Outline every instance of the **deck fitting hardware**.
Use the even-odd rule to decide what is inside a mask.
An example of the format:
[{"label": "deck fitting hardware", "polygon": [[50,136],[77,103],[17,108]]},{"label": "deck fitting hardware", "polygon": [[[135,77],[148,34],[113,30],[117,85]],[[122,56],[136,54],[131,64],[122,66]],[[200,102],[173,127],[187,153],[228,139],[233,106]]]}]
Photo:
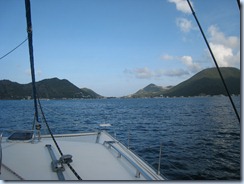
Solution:
[{"label": "deck fitting hardware", "polygon": [[64,164],[60,162],[60,160],[61,158],[64,160],[66,159],[62,158],[62,157],[58,160],[57,160],[55,155],[50,144],[47,144],[46,146],[48,150],[52,160],[51,165],[53,172],[57,172],[58,178],[60,180],[64,181],[65,179],[63,173],[62,173],[65,169],[63,165]]},{"label": "deck fitting hardware", "polygon": [[71,155],[67,154],[69,155],[64,155],[60,157],[59,162],[59,163],[63,164],[67,164],[72,162],[73,160],[72,159],[72,155]]}]

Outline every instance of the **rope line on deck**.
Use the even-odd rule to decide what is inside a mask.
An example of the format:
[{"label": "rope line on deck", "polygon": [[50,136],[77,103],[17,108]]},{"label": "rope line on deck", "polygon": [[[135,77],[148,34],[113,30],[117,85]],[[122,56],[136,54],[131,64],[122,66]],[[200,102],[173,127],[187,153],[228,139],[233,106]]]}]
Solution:
[{"label": "rope line on deck", "polygon": [[[57,142],[56,141],[55,137],[54,137],[52,132],[49,126],[43,111],[39,98],[37,99],[38,101],[38,105],[39,103],[40,110],[42,114],[43,119],[51,136],[53,141],[59,152],[62,157],[63,155],[63,154]],[[82,180],[82,179],[72,166],[68,163],[67,164],[68,166],[73,173],[77,178],[78,180]]]}]

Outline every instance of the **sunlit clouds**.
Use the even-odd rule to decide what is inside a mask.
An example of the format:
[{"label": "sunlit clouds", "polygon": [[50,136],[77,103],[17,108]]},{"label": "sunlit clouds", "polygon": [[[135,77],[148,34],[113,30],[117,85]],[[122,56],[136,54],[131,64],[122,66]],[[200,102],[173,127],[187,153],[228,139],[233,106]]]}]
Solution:
[{"label": "sunlit clouds", "polygon": [[[186,0],[167,0],[171,3],[175,3],[176,7],[177,10],[182,12],[185,13],[190,14],[191,12],[191,10]],[[193,3],[191,2],[192,7],[193,5]]]},{"label": "sunlit clouds", "polygon": [[[240,38],[236,36],[227,36],[219,29],[217,25],[210,25],[206,34],[208,34],[207,37],[210,46],[216,59],[219,66],[224,67],[235,67],[240,68]],[[164,60],[171,60],[175,59],[182,60],[182,61],[189,70],[189,71],[193,72],[197,72],[198,71],[202,68],[199,63],[193,61],[191,56],[182,56],[182,58],[175,56],[171,56],[167,54],[166,54],[161,58]],[[176,18],[176,26],[180,29],[183,34],[188,33],[192,31],[199,31],[199,29],[188,19],[184,17]],[[188,4],[186,0],[168,0],[168,2],[173,3],[176,5],[176,9],[181,12],[187,15],[191,13],[191,11]],[[203,55],[206,55],[208,59],[206,62],[212,61],[212,59],[209,52],[206,47]],[[191,4],[194,8],[192,1]]]},{"label": "sunlit clouds", "polygon": [[234,36],[227,36],[222,32],[219,30],[217,26],[216,26],[213,25],[209,27],[208,32],[210,35],[210,39],[209,37],[210,42],[211,43],[209,43],[215,57],[219,65],[219,66],[226,67],[231,67],[229,66],[236,67],[240,68],[240,40],[238,37]]},{"label": "sunlit clouds", "polygon": [[[36,81],[55,77],[68,80],[79,87],[87,87],[104,96],[123,96],[134,92],[151,83],[162,86],[175,85],[188,79],[203,69],[214,67],[214,63],[189,6],[187,0],[170,0],[112,1],[108,4],[106,0],[88,1],[63,1],[60,5],[59,0],[53,0],[49,2],[49,8],[45,7],[42,1],[33,1],[33,39],[36,74]],[[236,1],[226,0],[215,0],[211,1],[199,0],[189,0],[192,5],[219,65],[224,66],[240,68],[240,12]],[[0,7],[2,20],[1,34],[0,55],[3,55],[26,37],[25,9],[22,1],[4,1]],[[29,65],[28,43],[23,45],[0,62],[0,79],[8,79],[21,83],[28,83],[31,79]]]},{"label": "sunlit clouds", "polygon": [[150,69],[147,67],[142,67],[144,68],[129,69],[125,69],[124,72],[127,75],[131,77],[133,77],[139,79],[161,79],[165,77],[180,77],[191,74],[186,70],[182,69],[154,69]]},{"label": "sunlit clouds", "polygon": [[[181,73],[185,75],[186,74],[199,72],[202,68],[200,64],[196,62],[194,62],[191,56],[171,56],[167,54],[164,55],[160,58],[164,61],[177,62],[175,63],[180,62],[182,63],[180,64],[183,64],[188,72],[183,72],[185,73],[181,72]],[[183,71],[181,70],[183,69],[179,70],[179,71]],[[175,72],[175,69],[174,70]]]},{"label": "sunlit clouds", "polygon": [[[158,79],[166,77],[176,77],[189,76],[198,72],[199,72],[207,66],[214,66],[212,59],[206,46],[202,51],[202,55],[194,58],[194,57],[188,54],[182,55],[175,54],[170,54],[166,53],[160,56],[161,64],[161,68],[153,69],[148,66],[131,69],[125,69],[123,74],[139,79]],[[227,36],[215,25],[210,25],[206,33],[209,41],[209,44],[220,67],[226,67],[231,67],[230,66],[239,68],[240,62],[240,39],[236,36]],[[175,22],[176,26],[181,32],[183,37],[191,32],[195,34],[200,33],[196,23],[193,22],[185,17],[177,17]],[[177,10],[189,16],[191,12],[187,2],[184,0],[168,0],[168,2],[175,4]],[[172,67],[164,67],[170,62]],[[173,51],[170,52],[173,53]]]},{"label": "sunlit clouds", "polygon": [[177,18],[176,21],[176,25],[179,27],[181,31],[186,33],[191,31],[193,28],[192,22],[189,20],[185,18]]},{"label": "sunlit clouds", "polygon": [[153,77],[154,76],[155,76],[154,72],[149,69],[150,68],[144,67],[143,68],[127,69],[124,70],[124,73],[130,75],[134,76],[139,79],[149,79]]}]

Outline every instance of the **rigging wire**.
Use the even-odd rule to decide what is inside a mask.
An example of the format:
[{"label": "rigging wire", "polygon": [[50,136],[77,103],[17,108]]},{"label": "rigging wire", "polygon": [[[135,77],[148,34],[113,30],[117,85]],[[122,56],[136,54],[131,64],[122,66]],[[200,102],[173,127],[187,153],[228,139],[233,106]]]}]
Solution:
[{"label": "rigging wire", "polygon": [[[50,134],[61,156],[63,156],[63,154],[55,139],[47,122],[39,99],[37,96],[36,88],[35,83],[35,79],[34,60],[33,48],[32,37],[32,28],[31,17],[31,13],[30,0],[25,0],[26,15],[27,27],[28,36],[29,46],[29,53],[31,70],[32,80],[32,86],[34,102],[35,112],[35,119],[39,124],[38,115],[38,109],[37,105],[38,103],[42,114],[42,116]],[[81,178],[71,165],[68,163],[66,163],[73,173],[78,179],[78,180],[82,180]]]},{"label": "rigging wire", "polygon": [[1,57],[0,56],[0,60],[4,58],[14,51],[18,48],[28,40],[28,38],[27,38],[18,45],[10,51]]},{"label": "rigging wire", "polygon": [[38,117],[37,100],[36,90],[35,77],[34,60],[33,46],[32,33],[32,28],[31,15],[31,11],[30,2],[29,0],[25,0],[26,17],[27,27],[28,41],[29,53],[30,65],[31,69],[32,87],[34,103],[35,113],[35,118],[37,122],[39,121]]},{"label": "rigging wire", "polygon": [[221,79],[228,96],[234,110],[237,118],[239,122],[240,125],[240,118],[234,103],[231,96],[224,79],[217,62],[214,55],[212,51],[205,35],[200,24],[196,15],[190,2],[188,1],[190,0],[187,0],[189,6],[196,21],[201,32],[207,46],[214,61],[216,67]]},{"label": "rigging wire", "polygon": [[[50,134],[59,152],[62,157],[63,155],[63,154],[57,142],[56,141],[55,137],[54,137],[52,132],[48,124],[42,108],[39,98],[37,98],[40,109],[43,119]],[[68,166],[76,177],[77,177],[78,180],[82,180],[82,179],[74,169],[68,162],[67,164]]]},{"label": "rigging wire", "polygon": [[241,4],[240,0],[237,0],[237,5],[238,3],[239,10],[241,10]]}]

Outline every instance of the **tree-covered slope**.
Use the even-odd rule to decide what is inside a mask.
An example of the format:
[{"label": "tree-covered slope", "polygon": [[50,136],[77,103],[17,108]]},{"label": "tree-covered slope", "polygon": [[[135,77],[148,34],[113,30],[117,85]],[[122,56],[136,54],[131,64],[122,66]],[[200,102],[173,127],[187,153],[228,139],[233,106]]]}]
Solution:
[{"label": "tree-covered slope", "polygon": [[[226,91],[216,68],[210,68],[203,70],[195,75],[189,79],[177,85],[164,93],[165,96],[189,96],[210,95],[221,95],[219,94],[227,95]],[[232,94],[240,94],[240,70],[239,70],[235,68],[228,67],[224,67],[220,69],[224,78],[229,91]]]},{"label": "tree-covered slope", "polygon": [[[61,80],[57,78],[54,78],[50,79],[45,79],[36,83],[37,93],[40,99],[41,98],[55,99],[70,98],[102,98],[102,96],[89,89],[85,88],[81,89],[76,86],[67,80],[65,79]],[[31,83],[27,84],[21,84],[7,80],[1,80],[0,83],[0,99],[21,99],[25,98],[26,99],[31,97],[32,95],[32,85]]]}]

